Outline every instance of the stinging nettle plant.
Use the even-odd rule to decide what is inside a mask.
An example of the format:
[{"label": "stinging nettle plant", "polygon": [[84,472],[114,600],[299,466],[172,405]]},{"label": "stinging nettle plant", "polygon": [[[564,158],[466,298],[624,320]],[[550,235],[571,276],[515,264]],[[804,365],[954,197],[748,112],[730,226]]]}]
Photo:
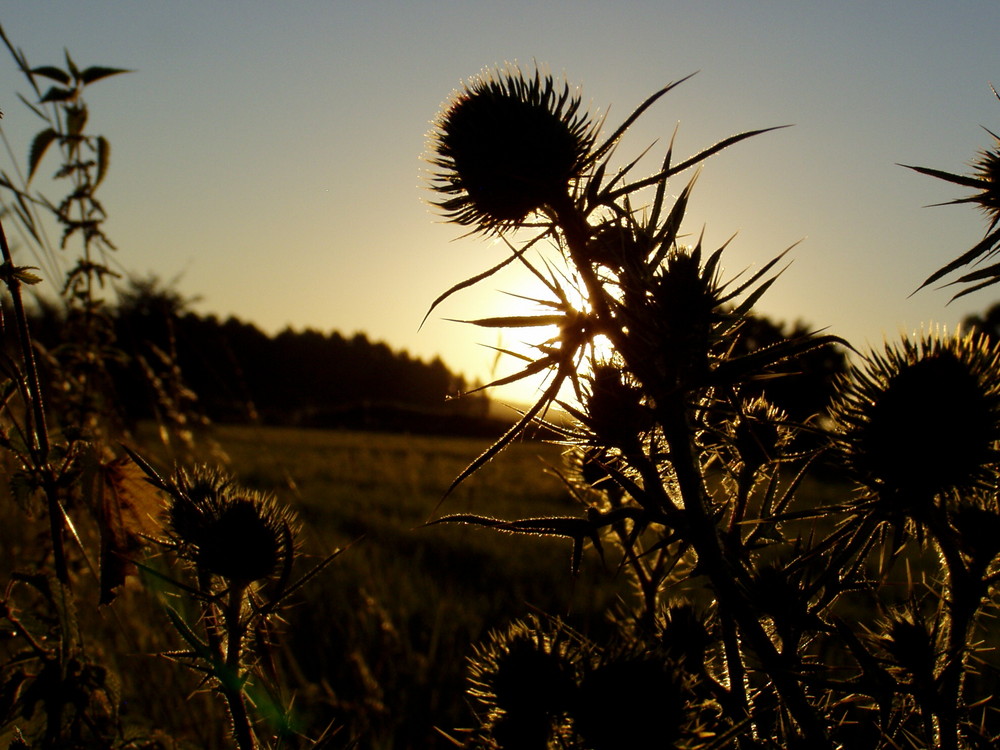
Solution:
[{"label": "stinging nettle plant", "polygon": [[[740,346],[756,304],[778,276],[782,252],[752,273],[728,278],[721,268],[723,251],[683,243],[679,231],[699,166],[710,156],[769,129],[737,134],[681,160],[670,145],[659,169],[649,177],[635,177],[640,158],[614,168],[615,148],[636,119],[677,84],[654,93],[605,139],[573,89],[550,76],[506,65],[473,78],[445,104],[430,136],[430,186],[442,215],[476,234],[500,237],[511,251],[506,259],[445,291],[431,306],[515,263],[527,268],[548,290],[539,314],[469,321],[487,328],[558,327],[558,334],[538,343],[519,371],[487,385],[499,386],[545,372],[549,380],[515,425],[456,478],[449,492],[558,405],[574,422],[547,425],[566,447],[565,486],[581,510],[576,516],[508,519],[457,513],[434,520],[571,540],[574,573],[588,545],[629,580],[631,595],[611,615],[612,635],[591,639],[556,616],[535,616],[492,635],[470,659],[470,690],[479,724],[456,743],[479,748],[858,748],[993,747],[1000,736],[993,597],[1000,537],[997,484],[1000,437],[1000,350],[979,336],[930,332],[855,358],[827,412],[793,419],[772,404],[759,385],[819,347],[850,347],[834,335],[804,334],[762,348]],[[669,181],[695,171],[673,201],[667,201]]]},{"label": "stinging nettle plant", "polygon": [[[243,487],[232,477],[201,466],[164,475],[119,440],[133,444],[111,376],[112,367],[136,359],[159,386],[165,381],[137,352],[116,339],[115,310],[101,292],[113,273],[108,253],[115,248],[102,229],[106,213],[96,194],[109,169],[110,147],[105,137],[87,132],[86,87],[125,70],[101,66],[78,68],[67,51],[64,66],[31,66],[0,27],[0,37],[33,90],[34,101],[21,97],[31,116],[45,122],[28,149],[27,167],[21,170],[7,143],[13,166],[0,172],[0,282],[9,294],[0,313],[0,330],[7,338],[0,350],[0,477],[16,520],[15,544],[4,547],[6,580],[0,592],[0,741],[10,748],[156,750],[182,741],[168,735],[228,715],[229,723],[200,727],[206,737],[244,749],[330,746],[335,728],[309,739],[282,683],[277,656],[283,613],[305,585],[340,554],[336,551],[293,579],[302,558],[294,516],[274,498]],[[169,715],[173,704],[191,705],[179,683],[164,683],[154,654],[166,656],[196,672],[196,687],[219,695],[221,710],[199,716]],[[66,267],[63,284],[55,283],[62,306],[41,299],[35,312],[26,306],[21,287],[43,283],[36,267],[16,264],[5,227],[13,227],[50,282]],[[156,426],[165,448],[195,447],[188,420],[159,417]],[[33,182],[56,154],[55,181],[68,186],[66,198],[53,202]],[[134,659],[144,639],[149,650],[140,679],[124,671],[125,658]],[[163,366],[171,371],[171,384],[182,384],[178,365],[171,355],[159,351]],[[81,243],[76,263],[64,264],[59,254],[73,239]],[[141,620],[143,596],[154,594],[157,617]],[[53,247],[44,228],[52,221],[63,230],[60,243]],[[186,399],[158,398],[182,417]],[[148,585],[146,592],[128,591],[140,572]],[[36,323],[49,328],[47,337],[35,334]]]}]

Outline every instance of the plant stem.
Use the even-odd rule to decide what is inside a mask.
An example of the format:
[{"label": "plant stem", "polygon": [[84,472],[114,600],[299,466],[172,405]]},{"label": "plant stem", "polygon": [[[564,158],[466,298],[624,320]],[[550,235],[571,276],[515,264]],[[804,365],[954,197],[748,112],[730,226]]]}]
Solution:
[{"label": "plant stem", "polygon": [[818,749],[831,747],[827,732],[816,711],[809,703],[793,671],[768,637],[736,583],[736,578],[724,556],[716,527],[707,511],[708,500],[695,448],[692,442],[693,429],[689,422],[683,393],[667,392],[653,379],[643,377],[643,363],[633,362],[624,333],[615,323],[604,289],[586,253],[591,228],[568,195],[565,200],[552,207],[574,265],[587,290],[588,300],[600,332],[607,336],[626,362],[627,367],[642,381],[647,393],[653,394],[656,408],[667,443],[689,526],[687,530],[690,542],[698,555],[699,564],[710,580],[721,607],[732,613],[750,647],[760,660],[811,746]]},{"label": "plant stem", "polygon": [[63,540],[63,521],[56,484],[49,465],[50,444],[39,375],[27,317],[12,256],[3,226],[0,220],[0,256],[7,270],[4,281],[10,291],[18,337],[24,363],[27,398],[26,418],[27,422],[27,433],[30,437],[29,452],[34,470],[40,477],[46,497],[56,576],[61,583],[67,584],[69,579]]},{"label": "plant stem", "polygon": [[959,726],[959,710],[963,701],[962,687],[969,633],[972,628],[975,616],[988,589],[981,576],[975,574],[965,565],[953,531],[942,508],[933,507],[926,522],[945,560],[945,566],[948,577],[946,605],[948,613],[947,624],[945,662],[938,678],[938,745],[944,750],[956,750],[960,747]]},{"label": "plant stem", "polygon": [[29,397],[29,432],[33,440],[32,447],[33,459],[38,467],[47,463],[50,448],[39,376],[27,318],[20,290],[20,281],[16,276],[12,256],[3,226],[0,220],[0,252],[3,262],[9,270],[4,280],[11,294],[19,342],[24,360],[25,372]]},{"label": "plant stem", "polygon": [[233,724],[233,734],[239,750],[256,750],[257,746],[246,706],[241,672],[242,646],[244,627],[241,616],[245,587],[232,585],[225,611],[225,619],[227,631],[226,658],[221,682],[223,691],[228,704]]},{"label": "plant stem", "polygon": [[809,704],[794,671],[763,629],[749,602],[739,588],[736,575],[723,552],[717,529],[708,511],[708,498],[692,438],[693,432],[681,394],[666,394],[658,404],[657,412],[669,448],[671,463],[675,471],[686,514],[689,520],[689,540],[697,553],[699,566],[709,578],[721,609],[731,613],[749,646],[758,658],[812,748],[832,748],[828,734],[815,709]]}]

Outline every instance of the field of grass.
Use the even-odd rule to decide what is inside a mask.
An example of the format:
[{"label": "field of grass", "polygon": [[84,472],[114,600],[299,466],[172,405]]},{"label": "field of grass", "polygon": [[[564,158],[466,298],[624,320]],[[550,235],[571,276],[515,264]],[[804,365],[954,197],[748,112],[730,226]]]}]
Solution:
[{"label": "field of grass", "polygon": [[622,583],[592,555],[577,578],[570,576],[570,541],[508,535],[470,527],[424,525],[432,515],[469,512],[505,518],[577,513],[557,477],[547,468],[561,463],[561,447],[534,442],[516,444],[438,504],[451,481],[489,442],[469,439],[285,429],[220,427],[214,435],[243,483],[275,494],[295,507],[302,518],[304,549],[318,556],[348,544],[352,545],[309,586],[298,606],[290,611],[283,656],[290,682],[297,685],[305,722],[315,728],[332,719],[365,736],[361,747],[424,748],[451,746],[434,727],[450,731],[470,722],[463,695],[465,663],[471,645],[485,633],[535,609],[564,614],[582,629],[600,627],[603,612],[611,605]]},{"label": "field of grass", "polygon": [[[338,741],[359,738],[358,749],[454,748],[444,733],[460,736],[462,728],[476,724],[465,696],[467,657],[487,632],[539,610],[564,616],[573,627],[600,640],[607,629],[607,614],[626,589],[610,558],[605,565],[588,549],[579,576],[570,575],[571,543],[458,525],[427,525],[427,520],[452,513],[473,513],[508,519],[532,516],[580,514],[552,469],[562,465],[562,447],[540,442],[517,442],[442,501],[442,494],[464,467],[489,445],[485,440],[276,428],[218,426],[205,441],[209,464],[222,459],[242,484],[268,492],[294,508],[302,522],[300,574],[338,548],[347,549],[305,587],[285,616],[284,632],[275,638],[274,665],[303,735],[317,737],[326,726],[340,727]],[[123,721],[155,726],[207,749],[228,747],[225,712],[218,697],[200,689],[199,676],[156,654],[183,647],[167,620],[163,601],[182,608],[183,600],[147,578],[148,589],[130,585],[113,607],[100,609],[97,622],[84,623],[94,635],[86,646],[122,678]],[[45,528],[20,521],[0,524],[0,549],[5,572],[28,563]],[[844,500],[837,486],[819,484],[806,490],[812,502]],[[931,560],[897,565],[900,578],[938,568]],[[871,601],[848,603],[859,617],[870,614]],[[81,568],[75,586],[93,586],[93,577]],[[79,602],[96,601],[96,594],[76,588]],[[79,606],[80,618],[92,618],[97,610]]]}]

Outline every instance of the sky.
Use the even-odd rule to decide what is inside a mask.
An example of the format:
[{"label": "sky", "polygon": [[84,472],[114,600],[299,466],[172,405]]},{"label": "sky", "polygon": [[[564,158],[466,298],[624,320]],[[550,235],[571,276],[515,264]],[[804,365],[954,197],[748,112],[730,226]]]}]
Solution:
[{"label": "sky", "polygon": [[[79,66],[104,65],[134,70],[89,88],[90,129],[112,143],[111,170],[99,194],[108,214],[106,230],[119,249],[113,258],[124,274],[159,277],[195,302],[196,311],[251,321],[270,334],[285,328],[360,332],[424,359],[436,356],[472,381],[513,371],[515,361],[496,362],[491,346],[515,346],[518,340],[451,321],[524,311],[510,294],[527,291],[522,273],[501,274],[445,303],[420,327],[429,305],[442,291],[505,258],[505,247],[448,224],[427,203],[427,135],[442,104],[472,75],[509,61],[531,71],[536,64],[578,87],[588,111],[607,119],[607,133],[657,88],[698,72],[646,112],[618,149],[623,162],[650,146],[657,163],[676,127],[675,153],[692,154],[736,132],[778,125],[793,125],[740,143],[705,162],[682,228],[712,249],[737,234],[724,256],[727,275],[757,268],[791,245],[790,265],[757,308],[777,321],[800,321],[843,337],[862,349],[932,325],[953,326],[1000,299],[1000,288],[948,304],[954,288],[914,291],[929,274],[970,247],[984,235],[983,217],[969,206],[929,206],[963,196],[963,189],[905,169],[902,163],[962,172],[1000,126],[1000,105],[989,86],[1000,77],[995,45],[1000,2],[760,0],[487,2],[426,0],[398,2],[172,0],[167,2],[3,0],[0,23],[32,65],[62,65],[65,47]],[[39,121],[16,97],[31,93],[9,57],[0,54],[0,106],[4,132],[22,166]],[[55,197],[50,164],[41,168],[37,186]],[[516,401],[531,395],[523,388],[498,394]],[[688,178],[680,175],[669,192],[680,193]]]}]

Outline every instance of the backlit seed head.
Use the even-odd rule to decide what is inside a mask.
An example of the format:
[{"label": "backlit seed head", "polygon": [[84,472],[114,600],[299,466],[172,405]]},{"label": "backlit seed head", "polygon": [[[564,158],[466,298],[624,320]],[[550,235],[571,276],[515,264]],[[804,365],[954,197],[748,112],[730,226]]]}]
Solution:
[{"label": "backlit seed head", "polygon": [[917,683],[927,686],[933,684],[936,665],[938,660],[935,628],[927,622],[914,605],[909,605],[903,608],[889,612],[883,623],[883,632],[879,640],[883,649],[889,654],[896,663],[912,676]]},{"label": "backlit seed head", "polygon": [[231,584],[243,586],[272,577],[289,561],[294,552],[294,518],[289,510],[278,505],[273,498],[239,487],[224,475],[201,466],[190,473],[179,471],[174,477],[168,516],[170,535],[182,557],[192,563],[199,572],[219,576]]},{"label": "backlit seed head", "polygon": [[489,711],[488,724],[494,739],[504,748],[545,748],[554,726],[570,707],[576,683],[580,646],[558,623],[533,618],[529,621],[515,623],[509,629],[493,633],[489,640],[477,648],[470,662],[470,691]]},{"label": "backlit seed head", "polygon": [[537,71],[527,78],[517,67],[509,66],[473,77],[444,107],[431,134],[431,164],[435,169],[430,179],[430,188],[443,197],[435,203],[450,221],[486,232],[498,232],[521,223],[530,214],[567,197],[571,183],[583,173],[596,136],[596,125],[581,111],[581,100],[565,83],[560,87],[551,76],[543,76]]},{"label": "backlit seed head", "polygon": [[686,715],[686,699],[681,677],[673,665],[665,662],[655,654],[626,655],[607,657],[605,662],[591,669],[583,678],[573,713],[574,727],[590,749],[597,750],[620,750],[624,748],[672,748],[681,735]]},{"label": "backlit seed head", "polygon": [[951,337],[928,335],[915,340],[904,339],[900,346],[887,346],[883,354],[873,353],[862,367],[854,369],[840,385],[833,413],[839,425],[842,449],[846,464],[863,484],[895,503],[902,512],[941,493],[993,482],[1000,466],[1000,351],[983,337],[971,334]]}]

